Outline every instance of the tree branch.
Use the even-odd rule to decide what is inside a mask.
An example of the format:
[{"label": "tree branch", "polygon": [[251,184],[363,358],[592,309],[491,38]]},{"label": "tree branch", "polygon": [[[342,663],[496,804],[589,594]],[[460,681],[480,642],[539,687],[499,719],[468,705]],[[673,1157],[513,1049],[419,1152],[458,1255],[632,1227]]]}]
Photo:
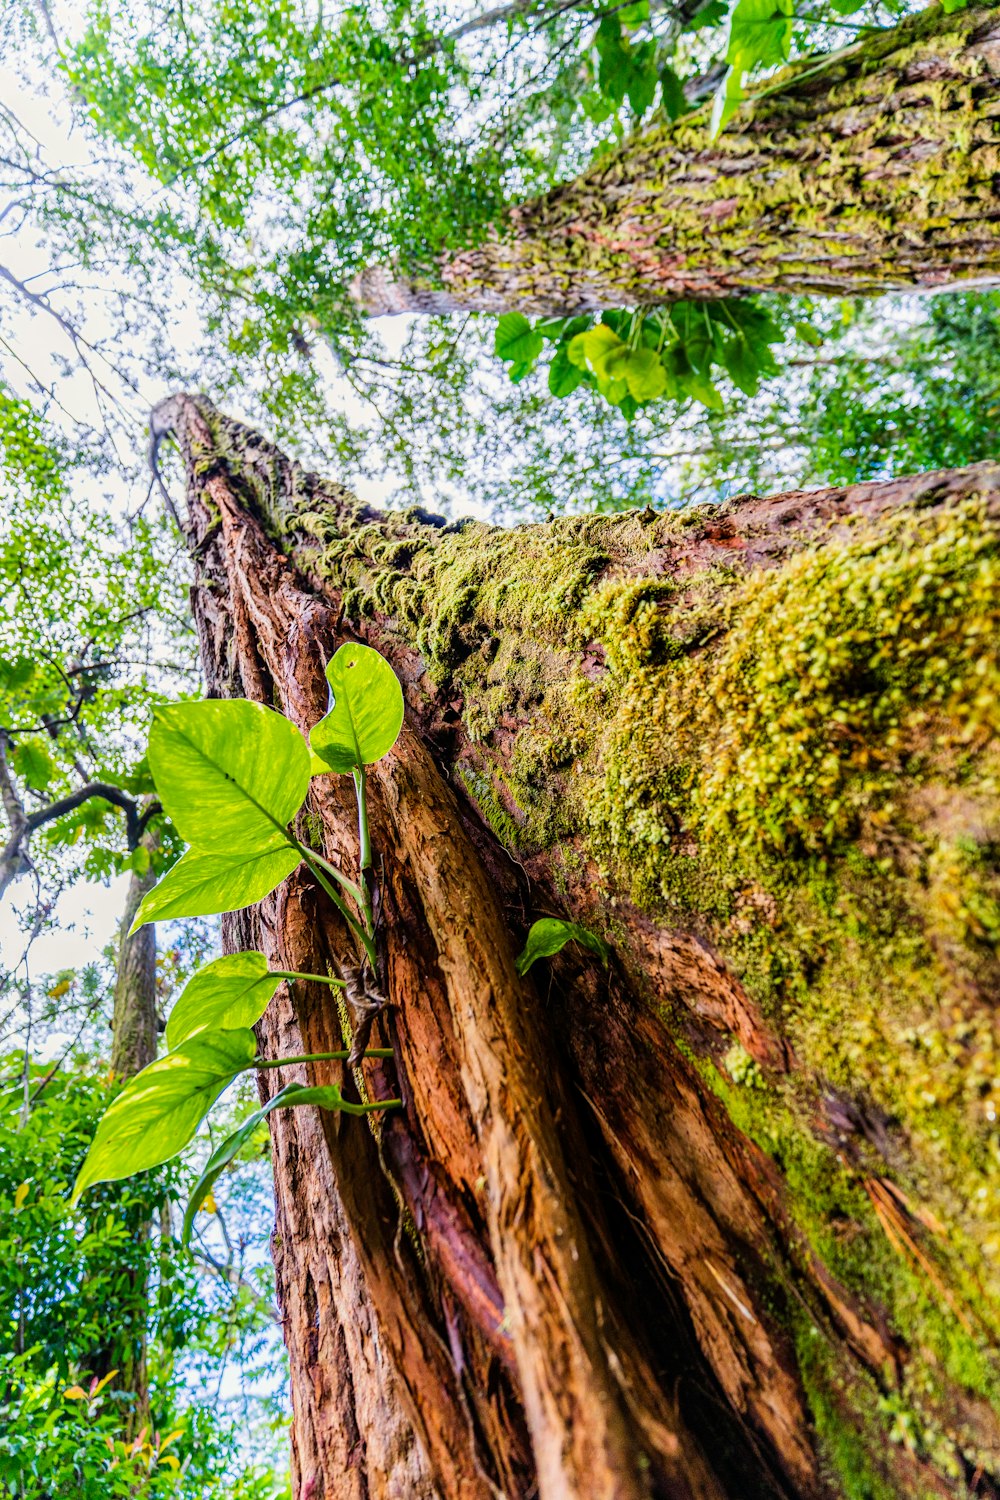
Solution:
[{"label": "tree branch", "polygon": [[96,781],[89,783],[28,817],[27,824],[29,832],[74,810],[92,797],[100,798],[118,807],[125,812],[129,851],[135,850],[140,831],[138,805],[129,795],[113,785]]}]

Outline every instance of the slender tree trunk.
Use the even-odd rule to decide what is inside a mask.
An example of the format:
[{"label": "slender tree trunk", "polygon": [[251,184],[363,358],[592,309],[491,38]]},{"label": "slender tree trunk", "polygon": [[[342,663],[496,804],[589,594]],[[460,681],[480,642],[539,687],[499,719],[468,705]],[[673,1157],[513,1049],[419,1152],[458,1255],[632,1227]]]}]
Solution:
[{"label": "slender tree trunk", "polygon": [[[129,931],[143,897],[155,885],[156,876],[151,864],[143,874],[133,870],[130,879],[120,932],[112,1024],[112,1071],[123,1078],[129,1078],[156,1059],[158,1027],[156,1003],[156,955],[155,926],[151,923],[129,937]],[[144,831],[139,840],[139,847],[151,855],[159,846],[159,830],[155,826]]]},{"label": "slender tree trunk", "polygon": [[[112,1025],[112,1073],[126,1080],[155,1060],[157,1054],[156,965],[155,927],[152,923],[130,936],[129,931],[143,897],[156,881],[152,866],[143,873],[131,873],[120,930]],[[93,1373],[102,1376],[116,1369],[115,1387],[128,1393],[130,1400],[125,1420],[125,1433],[134,1437],[150,1420],[147,1354],[150,1297],[148,1264],[127,1275],[118,1295],[115,1320],[107,1327],[108,1343],[93,1357]],[[131,1233],[138,1242],[147,1242],[152,1230],[152,1220],[133,1216]],[[159,830],[154,826],[141,833],[137,845],[151,854],[159,844]]]},{"label": "slender tree trunk", "polygon": [[759,88],[715,141],[710,138],[709,105],[673,124],[660,116],[599,160],[578,179],[514,210],[507,233],[482,246],[454,254],[441,264],[437,282],[407,281],[380,267],[361,275],[352,290],[369,314],[460,309],[559,315],[622,305],[719,298],[758,291],[861,296],[904,289],[996,284],[1000,277],[1000,15],[994,5],[975,5],[947,16],[936,6],[822,60],[801,62]]},{"label": "slender tree trunk", "polygon": [[[276,1189],[275,1263],[292,1370],[296,1497],[515,1498],[998,1495],[994,1115],[1000,820],[997,741],[1000,470],[991,465],[890,483],[738,501],[688,514],[573,518],[515,531],[370,510],[195,398],[177,397],[168,409],[187,468],[194,611],[211,692],[274,704],[306,731],[326,709],[323,665],[344,634],[369,640],[393,660],[408,701],[403,737],[370,778],[392,1008],[379,1023],[396,1056],[354,1077],[321,1063],[309,1075],[405,1103],[376,1125],[305,1109],[272,1115]],[[300,872],[259,907],[226,918],[227,947],[260,947],[275,966],[318,973],[350,947],[328,899]],[[265,1051],[333,1050],[347,1021],[320,987],[273,1003],[259,1029]],[[612,946],[608,968],[575,944],[520,979],[512,963],[532,919],[545,913],[582,920]],[[356,869],[354,808],[349,790],[334,776],[315,781],[299,833]]]}]

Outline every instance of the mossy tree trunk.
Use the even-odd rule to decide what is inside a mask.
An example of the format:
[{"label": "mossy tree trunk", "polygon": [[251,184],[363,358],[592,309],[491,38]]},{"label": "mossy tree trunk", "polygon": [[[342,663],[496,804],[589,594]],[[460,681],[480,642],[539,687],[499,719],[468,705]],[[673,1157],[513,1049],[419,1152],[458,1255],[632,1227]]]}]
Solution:
[{"label": "mossy tree trunk", "polygon": [[[271,703],[307,731],[327,707],[322,665],[344,637],[368,640],[393,661],[408,700],[403,737],[370,778],[392,1007],[377,1024],[396,1057],[353,1078],[321,1063],[310,1076],[405,1102],[379,1125],[303,1109],[271,1115],[277,1206],[274,1249],[292,1373],[297,1497],[413,1497],[849,1497],[997,1496],[1000,1471],[997,1186],[1000,781],[998,640],[1000,471],[993,465],[883,484],[738,501],[686,514],[574,518],[513,530],[370,510],[196,398],[176,397],[168,410],[186,464],[195,612],[210,692]],[[337,913],[301,873],[258,907],[225,919],[228,948],[260,947],[275,966],[316,973],[349,950]],[[274,1001],[259,1029],[265,1052],[326,1051],[342,1045],[346,1018],[323,987]],[[353,798],[334,776],[316,780],[299,830],[350,870],[356,862]],[[519,978],[512,960],[540,914],[571,915],[612,945],[608,969],[576,946]]]},{"label": "mossy tree trunk", "polygon": [[[119,934],[112,1021],[111,1071],[124,1082],[156,1059],[158,1038],[156,950],[155,927],[151,925],[130,936],[130,929],[144,895],[155,884],[156,876],[151,864],[144,872],[134,869],[130,875]],[[150,1310],[150,1283],[148,1263],[144,1260],[133,1271],[123,1272],[117,1293],[115,1321],[108,1323],[106,1344],[93,1355],[91,1373],[102,1377],[116,1370],[115,1388],[129,1394],[123,1427],[128,1436],[133,1437],[150,1422],[149,1377],[147,1357]],[[137,1244],[147,1243],[152,1231],[152,1219],[139,1214],[134,1207],[129,1209],[130,1231]],[[151,854],[159,844],[159,829],[153,825],[138,833],[135,846]]]},{"label": "mossy tree trunk", "polygon": [[361,275],[354,286],[355,299],[370,313],[467,309],[549,315],[683,299],[713,299],[757,291],[861,296],[903,289],[998,283],[1000,273],[1000,12],[982,3],[945,16],[936,4],[900,25],[838,52],[821,65],[805,61],[761,87],[713,142],[706,107],[673,124],[660,116],[567,185],[515,209],[504,236],[442,262],[439,285],[403,281],[382,267]]}]

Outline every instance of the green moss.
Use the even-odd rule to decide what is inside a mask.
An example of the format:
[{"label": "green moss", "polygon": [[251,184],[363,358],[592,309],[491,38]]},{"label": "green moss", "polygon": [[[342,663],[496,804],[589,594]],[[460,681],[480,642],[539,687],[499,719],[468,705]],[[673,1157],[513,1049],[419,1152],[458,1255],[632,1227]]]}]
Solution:
[{"label": "green moss", "polygon": [[475,802],[484,819],[502,845],[510,852],[517,852],[520,841],[520,830],[517,823],[504,806],[488,778],[481,774],[462,767],[458,772],[471,799]]}]

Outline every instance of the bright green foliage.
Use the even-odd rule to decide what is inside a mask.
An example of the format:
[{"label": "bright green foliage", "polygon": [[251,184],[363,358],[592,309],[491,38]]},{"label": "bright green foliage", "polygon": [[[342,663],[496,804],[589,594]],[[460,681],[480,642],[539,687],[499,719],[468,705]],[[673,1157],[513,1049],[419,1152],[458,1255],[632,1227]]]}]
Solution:
[{"label": "bright green foliage", "polygon": [[327,666],[326,673],[333,699],[329,711],[311,732],[310,741],[313,752],[334,771],[348,773],[380,760],[394,745],[402,726],[404,705],[401,687],[391,667],[376,651],[363,645],[349,643],[341,646]]},{"label": "bright green foliage", "polygon": [[[0,1347],[13,1349],[15,1328],[21,1323],[24,1347],[35,1349],[34,1369],[40,1375],[53,1366],[66,1378],[77,1367],[87,1368],[106,1340],[109,1309],[116,1309],[119,1323],[135,1320],[135,1287],[152,1261],[153,1249],[138,1232],[174,1188],[174,1173],[162,1171],[135,1179],[127,1188],[97,1191],[89,1205],[87,1220],[67,1208],[67,1188],[77,1170],[95,1121],[112,1093],[105,1079],[85,1071],[58,1073],[46,1083],[47,1067],[29,1067],[28,1093],[33,1102],[24,1118],[23,1058],[18,1053],[3,1059],[0,1077],[0,1341]],[[157,1337],[173,1342],[193,1313],[189,1272],[179,1265],[165,1270],[164,1301]]]},{"label": "bright green foliage", "polygon": [[221,956],[205,965],[191,978],[172,1008],[167,1022],[166,1037],[168,1048],[175,1049],[197,1033],[205,1030],[251,1027],[259,1020],[282,980],[282,974],[271,974],[263,954],[251,951]]},{"label": "bright green foliage", "polygon": [[[139,517],[122,537],[110,512],[78,503],[85,453],[72,452],[39,418],[28,402],[15,398],[0,381],[0,627],[0,726],[10,739],[9,760],[17,791],[29,814],[60,799],[88,780],[105,782],[137,796],[150,787],[142,784],[138,732],[160,687],[149,665],[152,640],[166,638],[168,629],[154,619],[156,608],[173,603],[174,583],[165,573],[163,531]],[[101,878],[128,867],[129,856],[121,812],[106,801],[92,799],[37,830],[32,839],[32,859],[47,880],[66,868]],[[172,849],[168,830],[164,855]]]},{"label": "bright green foliage", "polygon": [[209,701],[164,706],[154,713],[147,757],[159,797],[182,837],[203,851],[231,856],[251,848],[263,855],[287,844],[286,826],[301,806],[309,786],[309,757],[302,735],[286,718],[265,706],[245,701]]},{"label": "bright green foliage", "polygon": [[[359,383],[353,363],[367,348],[349,289],[358,274],[380,264],[432,286],[439,282],[441,259],[505,229],[509,207],[570,178],[660,107],[674,120],[705,92],[701,81],[725,48],[726,6],[682,0],[655,6],[540,3],[486,9],[458,24],[437,4],[398,0],[385,8],[351,4],[326,17],[283,0],[275,7],[259,0],[235,10],[226,0],[195,0],[178,19],[168,0],[153,0],[141,19],[119,0],[95,0],[90,28],[67,60],[68,76],[97,128],[125,146],[164,187],[156,213],[118,212],[114,229],[136,266],[149,265],[151,254],[182,257],[206,294],[212,333],[205,352],[219,386],[252,378],[274,419],[304,442],[322,426],[335,426],[339,443],[351,447],[351,433],[328,409],[314,351],[329,345],[351,387]],[[772,66],[774,58],[814,53],[854,35],[855,23],[842,21],[832,0],[802,0],[791,19],[791,0],[741,0],[729,39],[734,81]],[[695,391],[681,369],[660,398],[715,401],[704,385]],[[501,329],[500,342],[518,373],[538,340],[522,330],[521,346]],[[903,0],[889,0],[866,11],[876,28],[910,8]],[[564,360],[554,361],[552,391],[563,395],[572,382]],[[449,376],[425,364],[424,383]],[[80,228],[67,214],[63,234]]]},{"label": "bright green foliage", "polygon": [[252,1066],[256,1053],[256,1040],[251,1030],[242,1028],[195,1035],[174,1051],[157,1060],[131,1079],[103,1116],[73,1190],[74,1202],[94,1183],[118,1180],[162,1163],[179,1153],[193,1138],[205,1114],[223,1090],[241,1072]]},{"label": "bright green foliage", "polygon": [[606,943],[598,936],[579,924],[551,917],[536,920],[529,931],[524,948],[516,961],[517,971],[525,975],[538,958],[554,956],[570,941],[578,941],[597,955],[607,965],[609,951]]},{"label": "bright green foliage", "polygon": [[134,1445],[123,1437],[120,1417],[107,1391],[98,1389],[90,1399],[79,1385],[66,1386],[52,1374],[36,1375],[31,1356],[0,1355],[0,1493],[30,1500],[47,1500],[71,1494],[81,1500],[131,1500],[135,1497],[175,1497],[191,1490],[177,1485],[180,1460],[173,1445],[151,1442]]},{"label": "bright green foliage", "polygon": [[[167,1496],[186,1500],[273,1500],[276,1479],[251,1473],[236,1452],[236,1439],[210,1407],[192,1404],[189,1360],[200,1361],[222,1334],[228,1344],[241,1324],[240,1344],[259,1336],[260,1315],[205,1287],[188,1256],[161,1256],[161,1244],[147,1226],[181,1190],[177,1168],[162,1168],[134,1178],[126,1185],[93,1188],[84,1205],[70,1207],[67,1190],[111,1091],[104,1077],[83,1067],[52,1073],[48,1065],[28,1068],[30,1108],[24,1114],[23,1057],[13,1053],[0,1064],[0,1493],[32,1500],[78,1495],[100,1500],[115,1496]],[[152,1387],[152,1427],[129,1458],[123,1433],[134,1396],[114,1377],[91,1395],[94,1377],[123,1326],[147,1329]],[[157,1294],[149,1301],[149,1276],[154,1279]]]},{"label": "bright green foliage", "polygon": [[[722,397],[711,377],[712,366],[720,367],[747,396],[755,395],[762,375],[778,373],[771,347],[782,338],[782,329],[762,306],[750,300],[737,301],[677,302],[669,308],[641,311],[606,311],[597,322],[590,315],[538,320],[534,326],[521,314],[506,314],[498,323],[495,347],[501,359],[514,361],[509,375],[516,384],[530,373],[547,342],[555,346],[547,383],[553,396],[569,396],[581,383],[589,386],[631,420],[640,409],[664,396],[677,403],[693,399],[712,410],[722,410]],[[812,331],[802,323],[803,336]]]},{"label": "bright green foliage", "polygon": [[[797,381],[782,380],[761,391],[744,415],[728,411],[711,415],[700,437],[687,428],[673,437],[647,429],[649,445],[681,452],[667,495],[702,500],[744,490],[764,494],[802,485],[850,483],[952,467],[996,456],[1000,435],[1000,295],[982,292],[929,299],[887,299],[882,305],[845,303],[830,308],[816,303],[805,309],[818,348],[800,360],[802,368]],[[627,472],[641,472],[641,462],[631,460]]]}]

